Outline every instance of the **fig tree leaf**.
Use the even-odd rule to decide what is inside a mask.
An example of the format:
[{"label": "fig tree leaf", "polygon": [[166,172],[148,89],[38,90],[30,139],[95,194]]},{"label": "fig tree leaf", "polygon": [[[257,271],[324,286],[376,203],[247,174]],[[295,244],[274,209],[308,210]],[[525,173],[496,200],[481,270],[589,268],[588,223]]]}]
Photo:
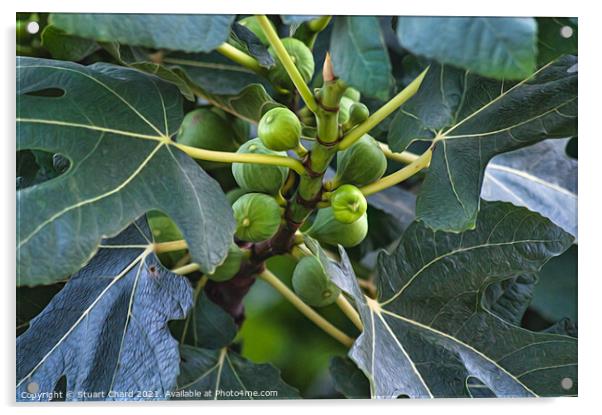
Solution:
[{"label": "fig tree leaf", "polygon": [[[137,393],[152,391],[157,394],[152,399],[164,399],[166,393],[175,387],[179,369],[179,354],[177,341],[172,338],[167,327],[168,320],[184,318],[192,306],[192,289],[187,279],[166,270],[152,251],[152,239],[145,218],[141,218],[114,238],[104,240],[99,250],[86,266],[73,276],[42,312],[30,322],[28,330],[16,339],[17,400],[44,400],[44,392],[51,393],[60,377],[65,376],[67,391],[71,393],[69,400],[120,400],[125,398],[107,396],[109,392],[132,393],[127,399],[150,399]],[[39,394],[22,394],[36,384]],[[84,392],[91,395],[80,396]]]},{"label": "fig tree leaf", "polygon": [[322,16],[314,15],[281,15],[281,18],[284,24],[287,25],[299,24],[316,19],[317,18],[321,17]]},{"label": "fig tree leaf", "polygon": [[578,50],[578,23],[571,18],[555,17],[537,17],[538,33],[538,40],[537,44],[538,50],[538,64],[541,66],[565,54],[577,54]]},{"label": "fig tree leaf", "polygon": [[181,342],[195,347],[206,349],[219,349],[230,345],[236,336],[238,329],[233,318],[220,307],[210,300],[203,290],[200,294],[195,292],[195,299],[194,308],[185,321],[176,321],[178,329],[173,331],[181,340]]},{"label": "fig tree leaf", "polygon": [[357,89],[364,95],[385,100],[389,97],[394,85],[391,64],[377,16],[335,16],[331,38],[330,51],[335,75]]},{"label": "fig tree leaf", "polygon": [[349,399],[370,399],[370,383],[362,371],[358,368],[356,364],[347,357],[336,356],[331,359],[329,369],[331,375],[334,383],[335,389]]},{"label": "fig tree leaf", "polygon": [[502,281],[498,283],[490,285],[486,290],[482,302],[483,307],[495,314],[509,323],[519,326],[521,325],[521,321],[526,310],[533,298],[533,293],[537,278],[535,274],[528,274],[523,276],[519,276],[515,278]]},{"label": "fig tree leaf", "polygon": [[53,58],[63,60],[79,61],[100,49],[98,43],[92,40],[66,34],[65,32],[52,25],[47,25],[41,33],[42,46],[49,51]]},{"label": "fig tree leaf", "polygon": [[[403,395],[420,398],[443,397],[469,397],[466,381],[470,377],[477,378],[498,397],[558,396],[576,394],[577,356],[577,340],[566,336],[528,331],[511,324],[489,311],[484,305],[484,293],[488,286],[522,275],[537,272],[548,259],[563,252],[572,244],[571,236],[539,214],[502,202],[483,202],[476,229],[458,234],[437,232],[417,221],[407,229],[394,253],[380,255],[377,273],[378,299],[366,298],[358,285],[344,250],[340,249],[342,262],[327,261],[325,268],[335,283],[348,294],[352,296],[365,328],[350,350],[349,356],[370,379],[372,397],[393,398]],[[561,388],[561,380],[566,377],[571,378],[575,386],[569,390]]]},{"label": "fig tree leaf", "polygon": [[258,122],[262,115],[270,109],[281,105],[272,99],[266,90],[265,81],[249,70],[238,65],[232,63],[222,56],[215,53],[207,54],[191,54],[173,53],[166,56],[163,61],[175,73],[187,81],[193,91],[200,95],[212,104],[238,117],[254,123]]},{"label": "fig tree leaf", "polygon": [[528,17],[413,17],[397,17],[397,36],[402,46],[415,54],[436,60],[441,63],[453,65],[487,77],[499,79],[522,79],[532,74],[536,66],[537,49],[536,45],[537,25],[534,18]]},{"label": "fig tree leaf", "polygon": [[481,197],[486,200],[496,200],[507,201],[519,206],[524,206],[549,218],[556,224],[577,238],[577,161],[566,154],[566,146],[569,139],[547,140],[525,148],[496,156],[489,163],[486,169],[481,193]]},{"label": "fig tree leaf", "polygon": [[[159,210],[170,216],[178,226],[189,244],[192,257],[206,272],[221,263],[232,240],[234,224],[230,206],[218,184],[201,169],[196,162],[174,146],[170,138],[176,133],[182,118],[181,96],[174,86],[137,70],[99,63],[87,67],[72,63],[20,57],[17,61],[17,150],[38,149],[64,155],[71,163],[69,170],[60,176],[41,185],[20,190],[17,194],[17,281],[19,285],[49,284],[66,277],[81,268],[89,260],[102,237],[116,235],[137,217],[150,210]],[[50,89],[63,90],[63,95],[56,97],[36,96],[36,91]]]},{"label": "fig tree leaf", "polygon": [[275,61],[271,54],[269,53],[267,48],[251,30],[237,22],[233,22],[230,41],[240,49],[256,59],[261,66],[269,69],[275,65]]},{"label": "fig tree leaf", "polygon": [[226,348],[215,350],[201,349],[186,345],[182,345],[180,349],[181,357],[181,372],[178,378],[178,386],[172,397],[174,399],[203,399],[210,400],[233,399],[291,399],[300,398],[298,391],[284,382],[280,377],[280,371],[269,364],[255,364],[241,357]]},{"label": "fig tree leaf", "polygon": [[212,51],[228,39],[231,25],[234,20],[235,15],[203,15],[165,14],[80,14],[76,13],[62,14],[50,14],[49,21],[55,26],[70,34],[102,42],[117,42],[130,45],[159,49],[181,50],[188,52],[207,52]]},{"label": "fig tree leaf", "polygon": [[418,218],[437,230],[461,231],[474,228],[485,168],[492,156],[527,146],[548,138],[563,138],[577,134],[577,58],[572,56],[565,56],[542,68],[531,76],[517,83],[490,80],[465,72],[461,77],[458,70],[444,66],[433,65],[417,94],[397,112],[390,128],[389,142],[394,151],[402,151],[415,139],[435,138],[432,160],[425,179],[417,198],[416,209]]}]

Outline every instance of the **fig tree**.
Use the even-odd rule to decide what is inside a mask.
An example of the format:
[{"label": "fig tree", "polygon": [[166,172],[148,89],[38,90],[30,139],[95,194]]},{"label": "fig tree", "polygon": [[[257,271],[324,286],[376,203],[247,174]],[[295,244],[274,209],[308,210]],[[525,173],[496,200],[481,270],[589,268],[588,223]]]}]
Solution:
[{"label": "fig tree", "polygon": [[340,223],[350,224],[361,218],[361,216],[367,211],[367,202],[361,191],[353,185],[345,184],[336,189],[332,194],[330,201],[334,216]]},{"label": "fig tree", "polygon": [[[288,168],[280,166],[253,164],[254,163],[232,163],[232,172],[237,183],[242,189],[251,192],[260,192],[275,195],[283,185],[288,175]],[[255,138],[245,143],[238,149],[237,153],[255,154],[278,155],[285,156],[286,152],[276,152],[266,148],[259,138]]]},{"label": "fig tree", "polygon": [[317,307],[323,307],[331,304],[335,302],[341,291],[330,279],[324,270],[319,260],[313,256],[308,256],[301,259],[297,264],[294,270],[292,280],[292,285],[295,292],[303,301],[312,306]]},{"label": "fig tree", "polygon": [[240,197],[232,206],[237,224],[235,235],[240,240],[251,242],[258,242],[266,240],[270,238],[275,234],[279,227],[281,222],[281,211],[280,207],[275,199],[268,195],[260,193],[249,193]]},{"label": "fig tree", "polygon": [[352,223],[348,224],[342,223],[335,218],[332,206],[327,208],[319,209],[315,219],[311,226],[305,233],[321,242],[333,245],[340,244],[345,247],[352,247],[358,245],[365,237],[368,231],[367,214],[361,215],[359,219]]}]

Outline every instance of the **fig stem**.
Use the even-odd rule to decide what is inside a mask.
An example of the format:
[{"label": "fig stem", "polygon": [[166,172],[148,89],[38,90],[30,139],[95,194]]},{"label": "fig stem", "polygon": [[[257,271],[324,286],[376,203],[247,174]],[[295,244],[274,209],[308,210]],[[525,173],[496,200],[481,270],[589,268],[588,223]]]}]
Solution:
[{"label": "fig stem", "polygon": [[428,67],[405,88],[394,97],[375,112],[363,122],[351,130],[341,141],[338,146],[339,150],[343,150],[349,147],[382,121],[412,97],[418,90],[430,67]]},{"label": "fig stem", "polygon": [[262,67],[256,59],[231,45],[225,42],[216,48],[216,51],[234,62],[239,64],[244,67],[251,70],[256,73],[262,75],[268,74],[266,68]]},{"label": "fig stem", "polygon": [[359,315],[357,311],[353,307],[342,293],[340,293],[336,301],[337,305],[340,309],[360,331],[363,331],[364,327]]},{"label": "fig stem", "polygon": [[256,15],[256,18],[260,25],[269,42],[276,54],[308,108],[315,113],[318,109],[318,105],[311,91],[303,79],[301,75],[284,46],[278,35],[270,23],[269,19],[264,15]]},{"label": "fig stem", "polygon": [[265,270],[258,276],[264,281],[270,285],[303,314],[326,333],[347,347],[352,347],[354,340],[333,325],[304,302],[289,288],[277,277],[268,270]]},{"label": "fig stem", "polygon": [[287,167],[299,174],[303,174],[305,170],[301,162],[290,157],[265,154],[257,154],[241,153],[217,151],[203,149],[176,143],[172,144],[193,158],[202,160],[226,163],[249,163],[280,166]]},{"label": "fig stem", "polygon": [[172,272],[179,275],[185,275],[199,270],[200,268],[199,264],[195,263],[189,263],[189,264],[172,269],[171,272]]},{"label": "fig stem", "polygon": [[396,161],[406,164],[410,164],[420,157],[420,156],[414,153],[408,151],[398,152],[393,152],[387,144],[378,141],[378,143],[381,149],[387,158]]},{"label": "fig stem", "polygon": [[157,254],[169,252],[183,250],[188,248],[187,244],[185,240],[179,240],[175,241],[157,243],[153,244],[153,252]]},{"label": "fig stem", "polygon": [[429,148],[428,150],[411,163],[396,172],[382,178],[375,182],[360,188],[361,192],[366,196],[373,194],[393,186],[406,180],[423,169],[429,166],[432,156],[432,148]]}]

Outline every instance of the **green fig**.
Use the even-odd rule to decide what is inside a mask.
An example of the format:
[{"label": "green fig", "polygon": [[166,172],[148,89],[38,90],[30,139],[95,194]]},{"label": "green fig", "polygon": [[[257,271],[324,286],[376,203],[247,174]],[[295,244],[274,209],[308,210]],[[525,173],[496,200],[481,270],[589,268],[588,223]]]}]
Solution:
[{"label": "green fig", "polygon": [[221,282],[229,280],[235,276],[240,269],[242,261],[245,257],[245,252],[239,247],[235,244],[231,244],[229,248],[227,256],[223,263],[216,268],[213,273],[208,274],[208,278],[214,281]]},{"label": "green fig", "polygon": [[[312,52],[301,40],[289,37],[282,39],[282,43],[305,82],[309,82],[313,76],[315,65]],[[293,90],[294,86],[287,72],[275,53],[274,49],[270,46],[268,50],[273,57],[277,64],[268,72],[268,77],[273,84],[289,90]]]},{"label": "green fig", "polygon": [[[184,239],[183,234],[175,223],[165,214],[159,211],[151,211],[147,213],[147,220],[154,242],[160,243],[180,240]],[[180,250],[178,251],[174,251],[162,253],[158,255],[161,263],[168,268],[172,268],[185,254],[187,250]]]},{"label": "green fig", "polygon": [[[255,16],[249,16],[239,20],[238,23],[244,26],[252,32],[253,32],[256,37],[265,45],[270,44]],[[271,26],[276,30],[274,24],[270,21]]]},{"label": "green fig", "polygon": [[237,238],[243,241],[254,242],[258,242],[266,240],[270,238],[275,234],[279,227],[281,222],[281,210],[276,200],[271,196],[259,193],[249,193],[240,197],[232,206],[237,226],[235,234]]},{"label": "green fig", "polygon": [[349,115],[346,123],[343,124],[344,130],[348,130],[357,125],[365,121],[370,115],[368,107],[362,103],[358,102],[354,102],[349,109]]},{"label": "green fig", "polygon": [[323,307],[331,304],[335,302],[341,292],[339,288],[330,280],[320,262],[315,256],[308,256],[301,259],[297,264],[293,272],[292,283],[295,293],[306,303],[315,307]]},{"label": "green fig", "polygon": [[375,139],[366,134],[348,148],[342,151],[337,154],[337,167],[336,174],[332,181],[333,188],[342,183],[351,184],[358,186],[362,186],[373,182],[381,178],[385,172],[387,167],[387,161],[385,156]]},{"label": "green fig", "polygon": [[331,205],[335,219],[344,224],[350,224],[361,218],[361,216],[367,211],[367,203],[366,199],[360,190],[352,185],[346,184],[337,188],[332,194],[330,198]]},{"label": "green fig", "polygon": [[[276,195],[284,183],[288,175],[288,168],[280,166],[253,164],[254,163],[232,163],[232,172],[237,183],[240,187],[250,192],[258,192]],[[255,138],[245,143],[238,149],[237,153],[277,155],[285,156],[286,152],[277,152],[267,149],[259,138]]]},{"label": "green fig", "polygon": [[368,231],[367,214],[361,215],[359,219],[352,223],[348,224],[342,223],[335,218],[332,207],[319,209],[316,217],[312,225],[305,233],[321,242],[333,245],[339,244],[345,247],[352,247],[358,245],[365,237]]},{"label": "green fig", "polygon": [[343,94],[343,96],[349,98],[355,102],[359,102],[361,98],[361,94],[360,93],[357,89],[350,87],[348,87]]},{"label": "green fig", "polygon": [[300,122],[295,113],[287,108],[282,107],[278,107],[270,110],[263,115],[258,124],[258,136],[267,148],[276,151],[281,151],[292,150],[298,148],[302,131],[302,127]]},{"label": "green fig", "polygon": [[[249,132],[249,124],[224,112],[223,110],[213,107],[202,107],[194,110],[186,114],[178,131],[176,142],[185,145],[208,150],[233,152],[237,150],[242,142],[247,139]],[[212,167],[223,166],[222,163],[199,161],[200,165],[207,168]]]}]

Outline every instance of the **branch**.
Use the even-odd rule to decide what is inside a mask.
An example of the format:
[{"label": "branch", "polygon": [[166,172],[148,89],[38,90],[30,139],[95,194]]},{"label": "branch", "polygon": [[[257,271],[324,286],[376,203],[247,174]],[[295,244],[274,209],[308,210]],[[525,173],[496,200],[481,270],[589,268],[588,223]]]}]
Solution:
[{"label": "branch", "polygon": [[152,251],[157,254],[169,252],[182,250],[187,249],[187,244],[185,240],[179,240],[175,241],[157,243],[153,244]]},{"label": "branch", "polygon": [[345,136],[343,138],[339,145],[339,150],[343,150],[349,147],[363,136],[413,96],[418,90],[429,68],[427,68],[404,89],[379,109],[361,124],[354,128]]},{"label": "branch", "polygon": [[314,310],[306,304],[291,290],[279,279],[273,274],[267,270],[266,270],[259,274],[259,277],[269,284],[275,289],[287,300],[309,319],[328,334],[346,346],[351,347],[354,341],[353,339],[345,334],[325,319]]},{"label": "branch", "polygon": [[418,155],[407,151],[399,152],[393,152],[387,144],[378,141],[378,143],[381,149],[387,158],[396,161],[406,164],[410,164],[420,157]]},{"label": "branch", "polygon": [[430,147],[428,150],[415,160],[400,170],[390,175],[386,176],[375,182],[361,188],[360,189],[365,196],[367,196],[378,192],[402,182],[414,175],[423,169],[429,166],[432,155],[432,150]]},{"label": "branch", "polygon": [[257,20],[261,26],[263,31],[276,54],[308,108],[313,112],[317,112],[318,106],[311,91],[304,80],[281,41],[276,32],[265,15],[256,15]]},{"label": "branch", "polygon": [[202,160],[226,163],[249,163],[271,165],[287,167],[299,174],[303,174],[305,170],[302,164],[297,160],[292,157],[263,154],[255,154],[228,152],[208,150],[185,145],[176,143],[170,143],[184,152],[193,158]]},{"label": "branch", "polygon": [[171,272],[172,272],[179,275],[185,275],[199,270],[200,268],[199,264],[195,263],[191,263],[186,265],[172,269]]},{"label": "branch", "polygon": [[227,43],[223,43],[215,49],[215,50],[224,56],[246,68],[250,69],[258,74],[266,76],[267,72],[266,68],[262,67],[256,59],[231,45]]}]

